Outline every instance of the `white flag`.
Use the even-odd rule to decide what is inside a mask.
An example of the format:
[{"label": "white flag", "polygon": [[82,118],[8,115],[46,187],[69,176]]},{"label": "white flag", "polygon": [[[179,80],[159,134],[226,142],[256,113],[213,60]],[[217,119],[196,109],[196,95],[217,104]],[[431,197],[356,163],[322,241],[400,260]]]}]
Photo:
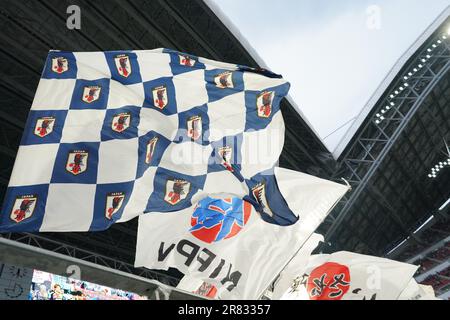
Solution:
[{"label": "white flag", "polygon": [[399,300],[441,300],[435,297],[434,289],[431,287],[433,286],[420,285],[417,283],[415,279],[411,279],[407,286],[400,295],[398,299]]},{"label": "white flag", "polygon": [[418,267],[413,265],[382,258],[347,252],[342,251],[328,255],[316,255],[312,256],[305,271],[300,271],[302,272],[282,298],[286,300],[397,300],[402,292],[408,285]]},{"label": "white flag", "polygon": [[280,274],[279,277],[274,284],[273,291],[271,295],[271,300],[279,300],[292,284],[293,281],[299,274],[303,274],[303,270],[305,270],[308,264],[312,252],[324,239],[322,235],[314,233],[306,242],[299,251]]},{"label": "white flag", "polygon": [[[189,277],[196,279],[197,284],[205,283],[216,287],[217,293],[215,298],[226,299],[258,299],[323,220],[335,204],[348,190],[347,186],[289,170],[276,168],[274,172],[276,183],[283,197],[278,202],[285,202],[298,217],[297,222],[286,226],[269,223],[263,217],[249,202],[241,200],[244,194],[235,194],[228,197],[211,195],[203,199],[194,207],[174,213],[145,214],[139,218],[138,235],[135,266],[166,270],[170,267],[176,268]],[[258,197],[264,205],[264,212],[270,212],[280,204],[275,203],[273,191],[266,197]]]}]

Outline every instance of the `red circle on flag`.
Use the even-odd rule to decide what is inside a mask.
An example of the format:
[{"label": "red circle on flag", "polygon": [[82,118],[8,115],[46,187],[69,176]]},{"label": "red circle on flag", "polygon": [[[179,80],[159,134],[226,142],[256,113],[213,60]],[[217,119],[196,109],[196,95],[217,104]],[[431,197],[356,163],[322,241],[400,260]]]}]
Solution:
[{"label": "red circle on flag", "polygon": [[309,275],[307,282],[307,291],[311,300],[341,300],[350,288],[350,272],[347,266],[332,262],[327,262],[316,268]]}]

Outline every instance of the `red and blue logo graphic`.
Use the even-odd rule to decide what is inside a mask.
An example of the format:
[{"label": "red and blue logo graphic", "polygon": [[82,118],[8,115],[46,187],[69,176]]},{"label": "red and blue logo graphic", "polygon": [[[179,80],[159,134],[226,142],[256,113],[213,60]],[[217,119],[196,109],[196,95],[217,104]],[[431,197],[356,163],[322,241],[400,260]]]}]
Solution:
[{"label": "red and blue logo graphic", "polygon": [[207,197],[198,203],[191,218],[191,227],[190,232],[194,237],[207,243],[212,243],[231,238],[237,235],[247,223],[250,217],[252,207],[250,203],[239,198],[215,199],[216,198]]}]

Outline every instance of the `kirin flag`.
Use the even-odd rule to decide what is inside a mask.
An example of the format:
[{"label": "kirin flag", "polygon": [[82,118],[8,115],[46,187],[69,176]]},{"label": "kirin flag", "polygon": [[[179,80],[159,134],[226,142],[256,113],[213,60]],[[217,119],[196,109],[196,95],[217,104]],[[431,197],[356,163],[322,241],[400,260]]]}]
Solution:
[{"label": "kirin flag", "polygon": [[382,258],[342,251],[331,254],[317,255],[312,255],[306,267],[302,270],[298,270],[297,277],[292,281],[292,285],[280,299],[285,300],[397,300],[410,282],[418,267],[413,265]]},{"label": "kirin flag", "polygon": [[[252,203],[254,199],[245,196],[247,192],[245,186],[227,194],[210,194],[206,197],[201,197],[195,205],[175,213],[156,213],[141,215],[139,221],[135,266],[164,270],[175,267],[186,276],[178,288],[218,299],[256,299],[260,297],[295,254],[301,249],[303,245],[337,202],[348,190],[347,186],[286,169],[275,168],[272,173],[264,174],[266,192],[264,196],[264,212],[283,212],[289,209],[296,214],[297,220],[290,224],[271,223],[270,216],[260,213]],[[251,185],[247,188],[252,190]]]},{"label": "kirin flag", "polygon": [[284,143],[284,124],[279,105],[288,92],[289,84],[278,75],[265,70],[214,61],[166,49],[137,51],[79,52],[50,51],[32,104],[6,194],[0,218],[0,232],[36,232],[95,231],[107,229],[113,223],[127,221],[143,213],[156,212],[178,212],[191,207],[195,200],[210,193],[244,191],[268,222],[288,225],[296,222],[297,217],[286,207],[273,212],[267,211],[265,179],[259,173],[272,168],[277,162]]}]

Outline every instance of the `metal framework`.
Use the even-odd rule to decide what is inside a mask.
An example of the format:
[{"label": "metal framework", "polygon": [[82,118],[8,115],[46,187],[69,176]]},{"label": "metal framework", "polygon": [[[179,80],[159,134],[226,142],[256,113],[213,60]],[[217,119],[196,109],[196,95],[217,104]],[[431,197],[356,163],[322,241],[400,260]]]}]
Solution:
[{"label": "metal framework", "polygon": [[450,138],[450,82],[450,36],[446,33],[450,18],[443,25],[429,38],[403,68],[373,109],[371,113],[339,159],[339,168],[333,175],[333,179],[346,178],[352,187],[352,191],[340,202],[321,227],[332,249],[356,249],[362,252],[380,255],[386,253],[388,248],[395,246],[396,242],[405,238],[428,217],[426,215],[433,211],[449,197],[450,187],[450,180],[447,172],[434,181],[427,177],[431,168],[442,155],[440,151],[444,148],[444,139]]},{"label": "metal framework", "polygon": [[136,268],[132,265],[107,256],[86,250],[81,249],[74,246],[49,239],[45,237],[34,234],[6,234],[3,238],[47,250],[80,260],[93,263],[102,266],[131,274],[148,279],[152,279],[168,285],[174,287],[178,284],[179,279],[164,273],[143,268]]},{"label": "metal framework", "polygon": [[[56,274],[65,276],[71,279],[77,279],[93,283],[97,283],[132,292],[145,296],[149,299],[156,300],[193,300],[204,299],[204,297],[174,288],[176,284],[176,280],[169,277],[161,277],[157,279],[152,279],[146,276],[148,272],[144,270],[139,274],[134,274],[129,266],[125,266],[121,263],[116,263],[108,265],[108,258],[85,252],[81,253],[79,249],[54,243],[50,245],[51,250],[43,248],[42,243],[49,247],[49,241],[45,239],[37,239],[31,235],[12,240],[0,237],[0,261],[6,261],[10,264],[16,265],[27,268],[42,270]],[[74,258],[81,255],[84,259]]]}]

